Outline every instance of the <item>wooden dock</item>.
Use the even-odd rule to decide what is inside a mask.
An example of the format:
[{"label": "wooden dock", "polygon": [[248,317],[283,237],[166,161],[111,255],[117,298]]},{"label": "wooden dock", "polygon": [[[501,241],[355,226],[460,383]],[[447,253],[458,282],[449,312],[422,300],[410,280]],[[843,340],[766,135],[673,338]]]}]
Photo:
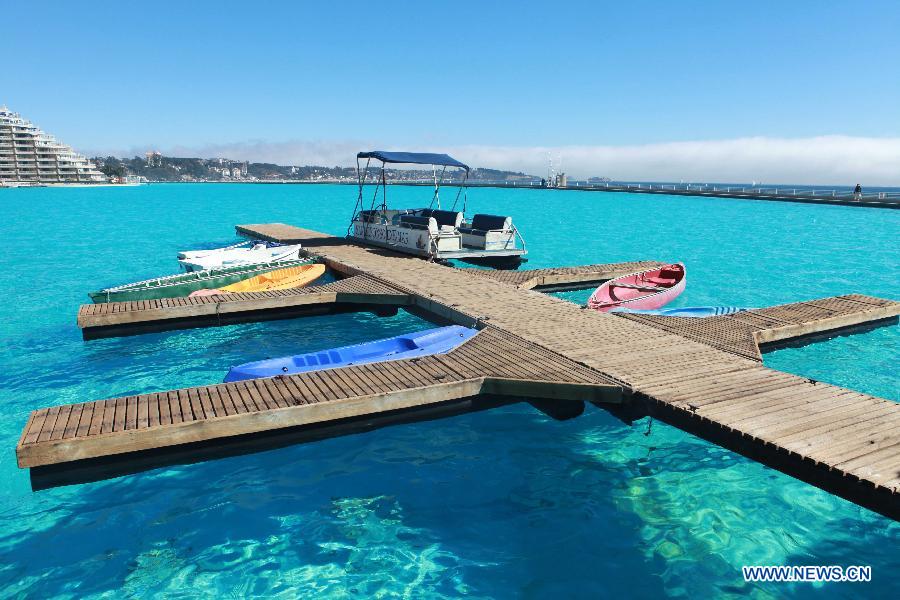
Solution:
[{"label": "wooden dock", "polygon": [[[84,340],[134,335],[171,330],[221,326],[242,323],[350,312],[373,312],[381,316],[396,314],[397,308],[415,306],[415,297],[365,275],[351,275],[339,281],[297,289],[262,292],[125,302],[116,302],[81,305],[76,321]],[[528,271],[506,271],[466,270],[470,274],[495,279],[526,289],[581,289],[639,269],[648,268],[662,263],[645,261],[640,262]],[[507,276],[497,278],[497,273]]]},{"label": "wooden dock", "polygon": [[867,329],[897,322],[897,303],[889,300],[855,294],[744,311],[733,314],[698,319],[619,313],[615,315],[691,339],[740,356],[762,361],[762,350],[800,343],[849,331]]},{"label": "wooden dock", "polygon": [[[303,243],[308,251],[345,276],[382,287],[373,293],[395,299],[394,305],[428,317],[484,329],[478,336],[451,353],[426,359],[352,367],[288,377],[196,388],[43,409],[32,413],[17,447],[19,464],[53,484],[146,468],[171,460],[187,462],[272,433],[290,433],[290,441],[324,434],[321,427],[332,427],[338,433],[414,418],[417,412],[426,418],[476,408],[481,397],[502,401],[525,398],[558,417],[577,415],[584,399],[605,405],[624,419],[651,415],[897,520],[900,514],[900,404],[762,367],[759,346],[843,331],[847,328],[896,321],[900,303],[854,295],[749,311],[702,321],[598,313],[528,288],[566,285],[565,269],[540,270],[513,276],[446,267],[384,250],[357,246],[342,239],[281,224],[239,226],[239,232],[260,238]],[[140,307],[123,307],[122,314],[139,314]],[[570,277],[590,277],[574,270]]]},{"label": "wooden dock", "polygon": [[[621,404],[625,390],[618,382],[578,363],[499,330],[488,327],[448,354],[340,368],[287,376],[244,381],[45,408],[31,414],[17,449],[19,466],[35,468],[62,464],[62,468],[32,471],[41,481],[38,486],[94,479],[116,473],[121,465],[109,465],[94,459],[144,451],[156,451],[218,440],[224,445],[244,442],[236,437],[272,431],[303,437],[302,427],[336,422],[341,429],[366,428],[374,416],[388,423],[398,418],[398,411],[425,411],[426,416],[435,416],[434,408],[458,412],[461,399],[469,409],[475,396],[501,396],[512,401],[533,397],[541,409],[561,418],[581,414],[584,401]],[[138,457],[142,466],[156,466],[155,457]],[[540,406],[540,400],[551,400],[564,406]],[[166,452],[157,452],[158,458],[167,460]]]},{"label": "wooden dock", "polygon": [[380,314],[396,313],[396,307],[411,303],[411,298],[379,282],[361,275],[326,284],[294,289],[209,296],[162,299],[130,302],[117,302],[81,305],[76,321],[84,339],[115,337],[179,329],[228,325],[240,323],[318,315],[329,313],[360,311],[374,311]]},{"label": "wooden dock", "polygon": [[664,266],[660,261],[634,261],[630,262],[538,269],[504,270],[468,270],[469,273],[475,276],[485,277],[515,286],[521,289],[532,289],[545,292],[578,290],[595,288],[604,282],[620,276]]}]

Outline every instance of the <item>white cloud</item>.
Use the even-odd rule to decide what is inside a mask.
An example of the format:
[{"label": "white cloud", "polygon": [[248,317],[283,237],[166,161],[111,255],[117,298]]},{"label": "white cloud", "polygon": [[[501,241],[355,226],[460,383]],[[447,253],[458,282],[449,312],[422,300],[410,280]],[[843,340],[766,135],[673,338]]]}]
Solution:
[{"label": "white cloud", "polygon": [[900,138],[867,138],[840,136],[823,136],[797,139],[765,138],[744,138],[731,140],[683,142],[625,146],[575,146],[526,148],[475,146],[456,149],[459,158],[475,165],[497,168],[509,168],[539,174],[546,172],[548,154],[562,157],[562,169],[577,177],[596,175],[621,180],[664,181],[766,182],[852,185],[861,182],[871,185],[900,185]]},{"label": "white cloud", "polygon": [[355,163],[356,152],[373,145],[369,142],[346,140],[344,141],[301,141],[271,142],[257,141],[196,147],[175,147],[162,153],[176,156],[223,157],[254,162],[263,162],[286,165],[347,166]]},{"label": "white cloud", "polygon": [[354,165],[357,150],[375,148],[446,152],[473,166],[520,171],[537,175],[546,174],[548,154],[562,159],[562,169],[574,177],[605,176],[619,180],[660,181],[765,182],[770,183],[900,185],[900,138],[874,138],[843,136],[821,136],[795,139],[758,137],[715,141],[699,141],[617,146],[542,146],[534,147],[477,145],[438,147],[394,147],[376,142],[359,140],[327,141],[248,142],[205,146],[162,148],[163,153],[178,156],[222,157],[280,164]]}]

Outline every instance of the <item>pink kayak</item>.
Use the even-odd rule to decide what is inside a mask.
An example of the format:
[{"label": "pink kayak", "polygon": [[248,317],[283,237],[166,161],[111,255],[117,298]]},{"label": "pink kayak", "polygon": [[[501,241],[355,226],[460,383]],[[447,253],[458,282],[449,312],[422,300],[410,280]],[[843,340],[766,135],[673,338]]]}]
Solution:
[{"label": "pink kayak", "polygon": [[592,294],[588,301],[587,307],[605,312],[618,307],[643,310],[658,309],[672,301],[682,293],[685,287],[686,274],[684,264],[677,263],[650,270],[622,276],[604,283]]}]

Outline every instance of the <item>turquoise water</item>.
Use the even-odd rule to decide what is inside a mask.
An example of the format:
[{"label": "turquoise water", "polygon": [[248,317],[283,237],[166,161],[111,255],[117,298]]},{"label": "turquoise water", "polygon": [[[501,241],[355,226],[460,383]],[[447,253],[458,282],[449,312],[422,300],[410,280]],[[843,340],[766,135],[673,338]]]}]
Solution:
[{"label": "turquoise water", "polygon": [[[563,597],[608,595],[697,597],[739,595],[804,597],[822,593],[821,585],[745,585],[739,571],[743,564],[808,564],[873,565],[873,583],[823,586],[840,596],[887,596],[896,586],[900,525],[657,422],[641,421],[629,428],[596,408],[569,422],[554,422],[525,404],[207,463],[164,469],[98,483],[31,493],[26,472],[16,468],[13,448],[29,411],[43,406],[216,382],[233,363],[386,337],[428,324],[403,313],[394,318],[348,315],[81,342],[74,315],[88,290],[174,271],[174,253],[201,243],[229,243],[235,223],[283,221],[343,234],[356,192],[348,186],[213,185],[153,185],[134,188],[1,190],[0,200],[7,213],[0,226],[6,246],[0,261],[5,301],[0,304],[0,383],[5,415],[0,428],[0,597],[223,597],[272,596],[368,597]],[[720,304],[760,306],[852,292],[900,298],[898,211],[715,199],[547,191],[478,189],[469,193],[475,211],[513,214],[528,242],[532,267],[650,259],[685,261],[689,284],[678,305]],[[897,326],[767,355],[771,366],[900,401]],[[420,205],[428,190],[392,187],[388,198]],[[588,291],[563,295],[582,302]]]}]

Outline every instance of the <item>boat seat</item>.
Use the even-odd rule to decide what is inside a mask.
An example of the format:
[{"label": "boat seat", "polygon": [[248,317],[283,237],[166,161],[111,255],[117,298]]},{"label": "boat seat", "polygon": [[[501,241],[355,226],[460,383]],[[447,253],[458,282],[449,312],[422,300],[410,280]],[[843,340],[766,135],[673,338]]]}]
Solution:
[{"label": "boat seat", "polygon": [[481,214],[476,214],[473,217],[469,227],[459,227],[460,232],[475,235],[482,235],[489,231],[508,231],[512,225],[512,219],[506,216],[502,216]]},{"label": "boat seat", "polygon": [[359,213],[359,218],[364,222],[369,223],[373,223],[380,222],[380,211],[376,210],[360,210]]},{"label": "boat seat", "polygon": [[508,249],[514,246],[512,222],[511,217],[493,215],[475,214],[468,226],[458,228],[462,238],[462,244],[466,247],[488,250]]},{"label": "boat seat", "polygon": [[646,276],[642,279],[646,282],[661,285],[670,285],[676,282],[674,277],[669,278],[661,277]]},{"label": "boat seat", "polygon": [[430,209],[422,209],[420,213],[421,216],[434,218],[437,222],[439,226],[450,226],[457,229],[462,223],[463,219],[463,214],[459,212],[442,210]]},{"label": "boat seat", "polygon": [[439,230],[437,222],[433,217],[418,216],[410,215],[400,215],[398,222],[400,226],[412,229],[428,230],[430,232],[436,234]]},{"label": "boat seat", "polygon": [[683,270],[679,268],[675,269],[665,269],[660,272],[660,277],[666,279],[677,279],[683,275]]}]

